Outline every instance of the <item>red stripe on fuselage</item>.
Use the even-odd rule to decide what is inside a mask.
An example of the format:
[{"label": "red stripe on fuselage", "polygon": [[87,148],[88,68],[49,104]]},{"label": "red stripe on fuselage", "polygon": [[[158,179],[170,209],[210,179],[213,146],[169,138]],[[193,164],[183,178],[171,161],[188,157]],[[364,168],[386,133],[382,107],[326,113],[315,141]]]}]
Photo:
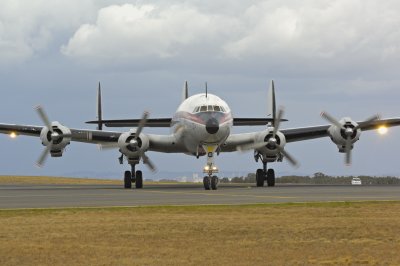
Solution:
[{"label": "red stripe on fuselage", "polygon": [[194,114],[187,112],[181,111],[176,113],[173,119],[173,122],[177,122],[180,119],[186,119],[199,124],[205,125],[207,121],[211,118],[216,118],[220,124],[227,122],[232,119],[232,117],[230,113],[215,112],[203,112]]}]

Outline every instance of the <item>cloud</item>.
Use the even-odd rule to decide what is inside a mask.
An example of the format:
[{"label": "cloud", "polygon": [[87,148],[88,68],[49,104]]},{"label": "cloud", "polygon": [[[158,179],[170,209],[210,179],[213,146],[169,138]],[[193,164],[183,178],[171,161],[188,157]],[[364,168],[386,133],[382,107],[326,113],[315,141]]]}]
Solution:
[{"label": "cloud", "polygon": [[70,30],[80,25],[85,18],[90,17],[90,12],[95,10],[90,0],[76,0],[64,1],[60,0],[48,1],[44,0],[28,1],[3,0],[1,3],[0,16],[0,64],[7,65],[20,63],[43,51],[47,52],[55,37],[62,32]]},{"label": "cloud", "polygon": [[166,59],[194,52],[191,56],[201,55],[208,50],[219,50],[220,37],[224,34],[224,26],[230,23],[230,19],[226,19],[222,16],[204,14],[194,8],[183,5],[172,5],[164,8],[153,5],[139,5],[126,4],[109,6],[99,10],[96,24],[86,24],[81,26],[67,44],[61,48],[63,54],[77,59],[88,58],[97,62],[102,61],[107,63],[111,61],[118,62],[141,58],[151,57],[155,58]]},{"label": "cloud", "polygon": [[382,60],[388,59],[387,53],[393,55],[400,45],[399,30],[400,19],[394,10],[400,8],[400,4],[393,1],[383,3],[376,1],[351,1],[337,0],[335,1],[305,1],[305,5],[286,5],[284,1],[272,7],[268,1],[258,3],[248,7],[241,18],[247,26],[242,32],[240,38],[228,43],[225,47],[228,54],[235,57],[256,56],[265,55],[270,56],[286,54],[307,58],[314,57],[324,59],[331,59],[344,55],[356,55],[360,53],[366,57],[377,56]]},{"label": "cloud", "polygon": [[78,61],[95,64],[105,65],[122,63],[139,66],[150,63],[155,67],[163,62],[178,63],[185,61],[202,66],[205,60],[212,66],[223,64],[228,68],[232,65],[241,65],[242,69],[254,66],[263,71],[278,71],[295,72],[300,75],[316,71],[320,76],[326,73],[343,75],[353,69],[359,68],[363,71],[377,71],[386,64],[397,66],[400,55],[400,18],[397,14],[400,5],[397,1],[355,0],[338,0],[330,1],[310,0],[301,2],[288,0],[284,1],[253,1],[232,5],[193,1],[180,4],[173,2],[169,5],[160,3],[111,5],[101,8],[98,12],[95,23],[81,25],[61,50],[64,55]]}]

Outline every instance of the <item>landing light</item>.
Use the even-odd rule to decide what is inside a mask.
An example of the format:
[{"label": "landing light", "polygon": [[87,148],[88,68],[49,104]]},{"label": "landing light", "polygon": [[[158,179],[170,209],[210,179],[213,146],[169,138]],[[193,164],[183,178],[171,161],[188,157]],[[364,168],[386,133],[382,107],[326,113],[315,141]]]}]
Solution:
[{"label": "landing light", "polygon": [[15,139],[17,136],[18,135],[14,132],[12,132],[8,135],[12,138]]},{"label": "landing light", "polygon": [[380,126],[378,129],[378,133],[382,135],[384,135],[388,132],[388,128],[385,126]]}]

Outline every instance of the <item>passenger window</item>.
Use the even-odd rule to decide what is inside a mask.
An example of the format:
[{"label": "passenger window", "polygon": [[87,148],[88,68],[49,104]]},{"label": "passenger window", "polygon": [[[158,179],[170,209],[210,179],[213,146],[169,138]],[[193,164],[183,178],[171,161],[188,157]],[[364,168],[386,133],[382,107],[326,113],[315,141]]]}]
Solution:
[{"label": "passenger window", "polygon": [[214,111],[220,112],[221,111],[219,106],[214,106]]},{"label": "passenger window", "polygon": [[201,106],[200,111],[203,112],[207,111],[207,106]]},{"label": "passenger window", "polygon": [[208,107],[208,111],[213,111],[213,106],[209,105]]}]

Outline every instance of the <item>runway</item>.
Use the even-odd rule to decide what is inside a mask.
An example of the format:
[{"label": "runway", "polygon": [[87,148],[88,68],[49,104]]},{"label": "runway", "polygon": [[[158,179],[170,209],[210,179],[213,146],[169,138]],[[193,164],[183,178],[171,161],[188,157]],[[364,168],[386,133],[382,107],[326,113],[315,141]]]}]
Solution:
[{"label": "runway", "polygon": [[272,188],[268,187],[258,188],[253,185],[221,185],[217,191],[205,191],[201,184],[168,184],[166,185],[148,185],[140,190],[134,189],[126,190],[117,185],[0,185],[0,209],[37,208],[89,207],[134,206],[169,205],[187,205],[230,204],[234,205],[241,204],[274,203],[303,202],[352,201],[385,201],[400,200],[400,186],[341,186],[299,185],[278,185]]}]

